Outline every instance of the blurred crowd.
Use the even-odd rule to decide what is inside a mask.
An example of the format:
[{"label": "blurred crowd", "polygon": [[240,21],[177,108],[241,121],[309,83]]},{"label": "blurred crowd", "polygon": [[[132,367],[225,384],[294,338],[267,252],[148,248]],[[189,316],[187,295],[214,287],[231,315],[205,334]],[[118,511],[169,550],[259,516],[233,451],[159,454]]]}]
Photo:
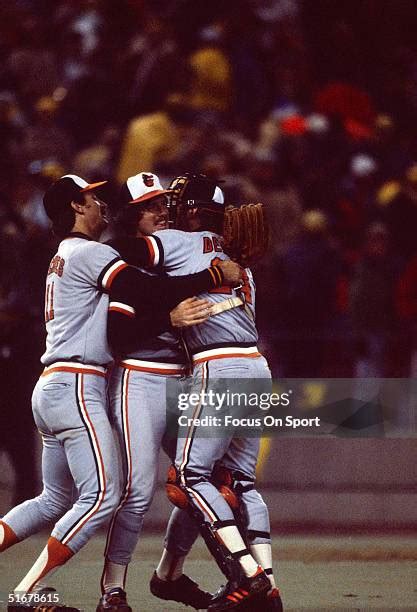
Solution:
[{"label": "blurred crowd", "polygon": [[407,377],[417,372],[417,140],[417,51],[416,47],[417,7],[414,0],[351,0],[346,4],[327,0],[16,0],[0,5],[0,227],[0,348],[2,401],[10,410],[0,409],[0,428],[4,441],[30,413],[14,410],[29,394],[40,367],[38,361],[43,345],[43,294],[45,269],[55,247],[42,206],[42,194],[51,181],[66,173],[77,173],[88,180],[111,179],[115,185],[141,170],[156,172],[164,183],[184,171],[199,171],[222,181],[228,203],[263,202],[268,208],[272,238],[269,256],[254,270],[258,288],[258,320],[263,346],[276,376]]}]

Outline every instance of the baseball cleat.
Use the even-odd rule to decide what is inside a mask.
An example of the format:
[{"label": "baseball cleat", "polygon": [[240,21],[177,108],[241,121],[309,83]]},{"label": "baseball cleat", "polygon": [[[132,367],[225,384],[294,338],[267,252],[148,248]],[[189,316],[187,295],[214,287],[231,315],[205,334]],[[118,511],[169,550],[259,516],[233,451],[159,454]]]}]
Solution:
[{"label": "baseball cleat", "polygon": [[283,605],[278,588],[274,588],[266,595],[259,596],[255,597],[249,601],[245,604],[241,604],[239,608],[239,612],[259,612],[260,609],[264,612],[283,612]]},{"label": "baseball cleat", "polygon": [[[213,598],[208,608],[208,612],[220,612],[232,610],[237,608],[244,609],[254,600],[260,596],[265,596],[271,587],[269,579],[263,570],[259,568],[255,575],[249,578],[247,577],[238,584],[234,582],[230,582],[217,593]],[[259,605],[256,609],[259,610]]]},{"label": "baseball cleat", "polygon": [[192,607],[197,610],[203,609],[206,610],[212,599],[212,595],[199,588],[197,584],[184,574],[178,579],[170,581],[160,579],[154,571],[150,584],[150,590],[153,595],[161,599],[176,601]]},{"label": "baseball cleat", "polygon": [[132,612],[132,608],[128,605],[126,593],[123,589],[119,588],[114,588],[103,594],[99,601],[96,612],[103,612],[107,611],[118,612]]},{"label": "baseball cleat", "polygon": [[[269,592],[266,598],[266,605],[262,605],[265,612],[271,612],[275,611],[279,612],[283,612],[283,604],[281,598],[280,593],[278,588],[274,588],[271,592]],[[264,600],[262,603],[264,604]]]}]

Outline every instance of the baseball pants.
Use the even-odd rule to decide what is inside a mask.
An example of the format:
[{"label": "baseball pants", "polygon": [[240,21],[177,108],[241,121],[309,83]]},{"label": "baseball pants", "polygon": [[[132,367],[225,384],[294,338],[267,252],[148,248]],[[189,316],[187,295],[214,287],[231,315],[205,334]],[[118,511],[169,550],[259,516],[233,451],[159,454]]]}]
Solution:
[{"label": "baseball pants", "polygon": [[[181,369],[178,365],[178,374],[163,375],[163,367],[171,371],[176,367],[172,364],[152,364],[158,372],[141,371],[133,362],[138,360],[129,360],[130,364],[126,367],[120,366],[114,369],[110,385],[110,395],[111,417],[119,438],[122,455],[123,473],[125,485],[119,505],[113,517],[108,533],[105,554],[106,559],[120,565],[128,565],[139,539],[145,515],[151,504],[157,483],[159,459],[159,452],[161,448],[166,428],[166,382],[168,376],[180,382]],[[193,532],[192,542],[197,537],[198,529],[185,512],[181,512],[180,519],[184,533]]]},{"label": "baseball pants", "polygon": [[[190,425],[185,435],[178,437],[176,459],[176,466],[179,472],[182,484],[186,487],[191,501],[202,513],[206,521],[214,525],[233,520],[233,514],[230,507],[210,480],[214,465],[218,462],[232,470],[239,472],[239,481],[244,489],[254,482],[259,448],[259,437],[236,437],[231,433],[216,437],[198,436],[198,426]],[[212,388],[218,390],[220,379],[270,379],[271,375],[266,360],[261,356],[256,358],[240,357],[216,359],[199,363],[195,367],[191,384],[190,393],[208,392]],[[253,543],[269,542],[269,516],[267,507],[260,495],[253,486],[249,490],[242,493],[241,498],[246,516],[248,529],[256,534]],[[167,534],[166,547],[172,551],[176,549],[175,534],[179,531],[176,527],[173,515]],[[193,418],[202,419],[208,412],[207,407],[200,403],[194,411]]]},{"label": "baseball pants", "polygon": [[47,527],[52,522],[56,522],[51,535],[75,553],[88,541],[97,530],[109,521],[119,499],[118,465],[114,463],[117,452],[107,413],[107,388],[104,369],[92,366],[92,374],[84,371],[89,367],[80,365],[79,371],[46,370],[35,386],[32,398],[34,420],[42,436],[42,466],[43,492],[37,497],[27,501],[14,508],[2,519],[21,540]]}]

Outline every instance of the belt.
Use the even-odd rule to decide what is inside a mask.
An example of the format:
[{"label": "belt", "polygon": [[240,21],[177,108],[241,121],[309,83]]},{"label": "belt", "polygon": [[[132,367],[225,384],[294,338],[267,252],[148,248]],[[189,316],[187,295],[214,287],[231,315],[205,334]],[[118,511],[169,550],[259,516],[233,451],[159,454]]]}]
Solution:
[{"label": "belt", "polygon": [[251,346],[247,347],[239,346],[228,346],[224,347],[214,348],[196,353],[193,356],[193,365],[206,361],[224,358],[240,358],[244,357],[249,358],[256,358],[261,356],[261,354],[258,350],[257,346]]},{"label": "belt", "polygon": [[186,368],[184,364],[178,364],[158,362],[134,359],[126,359],[119,362],[118,365],[124,368],[137,371],[158,374],[166,376],[174,375],[179,376],[186,374]]},{"label": "belt", "polygon": [[85,364],[74,362],[65,361],[63,362],[56,362],[46,366],[41,375],[42,377],[51,374],[55,372],[68,372],[73,373],[92,374],[97,376],[106,377],[107,368],[102,366],[97,365]]}]

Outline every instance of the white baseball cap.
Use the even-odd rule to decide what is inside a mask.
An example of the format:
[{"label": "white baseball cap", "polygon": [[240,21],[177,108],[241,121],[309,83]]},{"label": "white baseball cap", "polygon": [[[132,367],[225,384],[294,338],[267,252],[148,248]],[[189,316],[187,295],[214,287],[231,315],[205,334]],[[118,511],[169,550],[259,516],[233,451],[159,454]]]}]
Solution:
[{"label": "white baseball cap", "polygon": [[157,175],[149,172],[142,172],[127,179],[127,181],[123,184],[121,196],[125,203],[135,204],[139,204],[152,198],[168,193],[170,191],[163,188]]}]

